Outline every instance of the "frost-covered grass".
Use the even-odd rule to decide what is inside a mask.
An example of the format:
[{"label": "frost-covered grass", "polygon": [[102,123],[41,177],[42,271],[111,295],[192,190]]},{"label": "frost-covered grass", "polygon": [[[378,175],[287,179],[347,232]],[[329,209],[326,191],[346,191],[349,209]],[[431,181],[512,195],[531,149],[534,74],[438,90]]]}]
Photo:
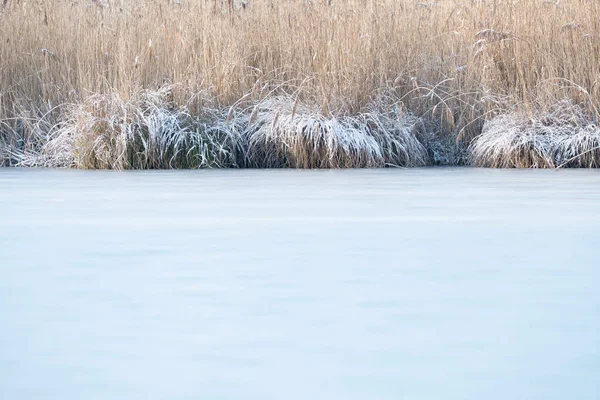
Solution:
[{"label": "frost-covered grass", "polygon": [[54,108],[45,112],[32,106],[24,101],[13,105],[17,116],[10,118],[0,119],[0,166],[30,166],[34,161],[39,159],[41,148],[48,142],[48,134],[54,126],[57,110]]},{"label": "frost-covered grass", "polygon": [[415,134],[416,118],[398,110],[384,110],[371,107],[370,111],[352,116],[326,116],[316,107],[309,106],[287,96],[272,96],[237,107],[219,107],[211,103],[192,113],[188,107],[175,105],[172,101],[172,87],[166,86],[157,91],[145,90],[126,100],[115,94],[89,96],[81,103],[64,106],[62,114],[44,137],[31,151],[25,152],[18,146],[1,146],[3,158],[12,155],[12,164],[24,166],[71,167],[86,169],[117,169],[227,168],[232,167],[269,168],[365,168],[395,166],[420,166],[428,163],[428,153]]},{"label": "frost-covered grass", "polygon": [[[3,122],[0,138],[0,160],[3,165],[106,169],[271,168],[372,168],[401,166],[406,167],[436,164],[441,155],[452,155],[451,165],[461,163],[462,157],[456,144],[435,137],[421,119],[396,107],[373,102],[364,112],[348,115],[326,114],[315,105],[308,105],[289,95],[270,95],[259,100],[243,99],[232,107],[221,106],[207,95],[203,107],[192,109],[173,102],[173,86],[165,86],[158,90],[143,90],[124,101],[118,94],[90,95],[83,102],[61,106],[58,116],[31,119],[38,122],[26,128],[15,129]],[[485,122],[482,133],[473,140],[468,150],[470,164],[477,167],[514,168],[600,167],[600,129],[589,112],[569,102],[559,102],[548,111],[532,113],[529,117],[517,112],[502,114]]]},{"label": "frost-covered grass", "polygon": [[503,168],[553,168],[562,167],[595,168],[600,166],[600,129],[589,115],[578,106],[562,102],[548,112],[529,118],[517,113],[500,115],[484,124],[483,133],[473,141],[470,148],[472,165],[484,167]]},{"label": "frost-covered grass", "polygon": [[330,168],[355,168],[397,166],[418,166],[427,164],[427,152],[414,133],[415,118],[407,114],[396,112],[385,112],[374,108],[370,111],[353,116],[327,117],[314,108],[301,104],[289,97],[277,97],[262,101],[254,107],[244,134],[248,142],[249,165],[253,167]]},{"label": "frost-covered grass", "polygon": [[237,166],[237,152],[240,148],[235,126],[224,123],[225,117],[217,110],[205,107],[201,116],[192,116],[186,107],[174,105],[170,100],[170,88],[166,87],[156,91],[145,90],[125,101],[115,94],[90,96],[82,103],[68,106],[64,116],[49,133],[47,143],[42,146],[39,157],[30,159],[28,164],[52,167],[74,167],[86,169],[155,169],[233,167]]}]

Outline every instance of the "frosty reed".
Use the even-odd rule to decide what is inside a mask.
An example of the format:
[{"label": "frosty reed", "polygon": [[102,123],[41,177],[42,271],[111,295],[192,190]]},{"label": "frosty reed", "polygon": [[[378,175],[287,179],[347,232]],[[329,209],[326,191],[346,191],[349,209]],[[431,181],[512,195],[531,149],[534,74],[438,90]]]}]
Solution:
[{"label": "frosty reed", "polygon": [[[2,0],[0,17],[0,154],[5,164],[54,164],[96,168],[150,168],[220,166],[358,167],[470,162],[487,166],[595,166],[596,125],[599,94],[600,38],[600,3],[593,0],[530,1],[468,0],[423,2],[414,0],[248,0],[241,2],[206,0],[152,1],[121,1]],[[517,132],[526,132],[547,141],[551,128],[580,135],[563,155],[554,157],[552,162],[520,162],[533,151]],[[172,128],[163,140],[178,147],[151,151],[147,118],[151,115]],[[517,139],[479,142],[485,134],[507,123]],[[160,93],[161,117],[147,107],[157,106],[147,98],[151,92]],[[493,141],[498,152],[483,151]],[[536,123],[551,114],[552,124]],[[227,149],[216,153],[203,153],[202,149]],[[515,161],[515,146],[523,155]],[[580,163],[577,157],[583,151],[586,158]],[[463,154],[465,148],[473,150],[470,157]],[[117,140],[133,141],[120,147]],[[182,150],[194,160],[182,159]],[[112,155],[104,161],[107,148]]]}]

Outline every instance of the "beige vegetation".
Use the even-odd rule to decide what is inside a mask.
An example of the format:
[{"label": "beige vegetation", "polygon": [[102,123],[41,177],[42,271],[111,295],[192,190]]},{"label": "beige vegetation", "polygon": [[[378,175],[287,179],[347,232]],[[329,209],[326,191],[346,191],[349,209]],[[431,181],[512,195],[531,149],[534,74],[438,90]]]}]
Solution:
[{"label": "beige vegetation", "polygon": [[597,119],[600,67],[600,3],[595,0],[444,0],[428,2],[413,0],[226,0],[109,0],[0,0],[0,162],[9,165],[71,166],[85,168],[303,167],[314,168],[404,166],[471,161],[474,165],[500,167],[546,167],[569,166],[596,167],[599,162]]}]

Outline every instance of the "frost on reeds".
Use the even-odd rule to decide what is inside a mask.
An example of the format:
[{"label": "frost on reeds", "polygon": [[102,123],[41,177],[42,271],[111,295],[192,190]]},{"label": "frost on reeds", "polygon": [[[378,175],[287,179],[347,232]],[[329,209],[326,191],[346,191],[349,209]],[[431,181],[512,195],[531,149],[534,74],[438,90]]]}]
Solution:
[{"label": "frost on reeds", "polygon": [[236,167],[238,142],[235,126],[219,122],[225,119],[217,109],[205,108],[202,116],[192,116],[186,107],[175,106],[171,100],[169,87],[154,91],[145,90],[124,101],[117,94],[93,95],[80,104],[71,105],[62,121],[51,132],[37,164],[52,167],[74,167],[86,169],[159,169],[215,167]]},{"label": "frost on reeds", "polygon": [[5,134],[0,132],[0,167],[2,166],[6,166],[10,165],[10,161],[11,157],[10,154],[9,147],[5,141],[4,138],[6,136]]},{"label": "frost on reeds", "polygon": [[0,166],[7,166],[11,165],[11,152],[10,150],[12,146],[10,142],[11,132],[10,126],[0,120]]},{"label": "frost on reeds", "polygon": [[382,112],[374,108],[371,112],[361,113],[354,116],[328,117],[320,113],[318,109],[301,103],[287,96],[278,96],[261,102],[254,106],[248,120],[245,134],[248,145],[248,159],[250,167],[271,168],[285,167],[296,168],[369,168],[391,166],[416,166],[425,165],[427,161],[427,151],[412,132],[417,118],[397,112]]},{"label": "frost on reeds", "polygon": [[64,107],[64,116],[48,132],[47,141],[36,156],[27,158],[20,165],[93,169],[118,169],[224,168],[233,167],[264,168],[365,168],[395,166],[420,166],[428,163],[427,150],[419,141],[414,132],[417,119],[409,114],[372,107],[369,111],[350,116],[328,117],[319,112],[318,108],[299,103],[288,96],[275,96],[256,102],[246,102],[245,106],[223,107],[214,106],[215,101],[208,101],[193,114],[186,107],[173,105],[169,87],[153,91],[145,90],[125,101],[116,94],[92,95],[80,103]]},{"label": "frost on reeds", "polygon": [[60,113],[53,109],[41,110],[34,107],[28,107],[29,101],[22,101],[17,104],[15,108],[15,117],[0,120],[0,166],[34,166],[40,154],[40,150],[46,142],[47,132],[54,126],[54,117]]},{"label": "frost on reeds", "polygon": [[600,166],[600,129],[580,106],[562,102],[546,113],[537,118],[529,118],[516,114],[505,114],[494,118],[485,124],[481,135],[476,138],[470,146],[471,160],[473,166],[500,168],[556,168],[560,167],[595,168]]}]

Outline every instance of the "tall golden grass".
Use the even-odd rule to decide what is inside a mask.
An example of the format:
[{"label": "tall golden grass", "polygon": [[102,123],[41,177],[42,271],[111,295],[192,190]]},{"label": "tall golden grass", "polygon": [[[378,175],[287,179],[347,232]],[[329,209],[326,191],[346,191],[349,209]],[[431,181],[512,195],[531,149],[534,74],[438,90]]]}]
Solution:
[{"label": "tall golden grass", "polygon": [[596,0],[443,0],[428,2],[416,0],[259,0],[234,1],[208,0],[3,0],[0,19],[0,137],[16,146],[35,148],[61,119],[63,104],[83,102],[90,95],[109,94],[126,100],[145,90],[172,86],[172,102],[194,116],[207,106],[230,109],[250,106],[272,95],[283,96],[319,110],[320,115],[330,118],[352,117],[371,110],[374,104],[383,109],[395,107],[416,115],[434,136],[467,144],[481,132],[485,122],[504,112],[519,112],[529,118],[566,100],[584,110],[592,121],[597,117],[600,95],[600,3]]}]

